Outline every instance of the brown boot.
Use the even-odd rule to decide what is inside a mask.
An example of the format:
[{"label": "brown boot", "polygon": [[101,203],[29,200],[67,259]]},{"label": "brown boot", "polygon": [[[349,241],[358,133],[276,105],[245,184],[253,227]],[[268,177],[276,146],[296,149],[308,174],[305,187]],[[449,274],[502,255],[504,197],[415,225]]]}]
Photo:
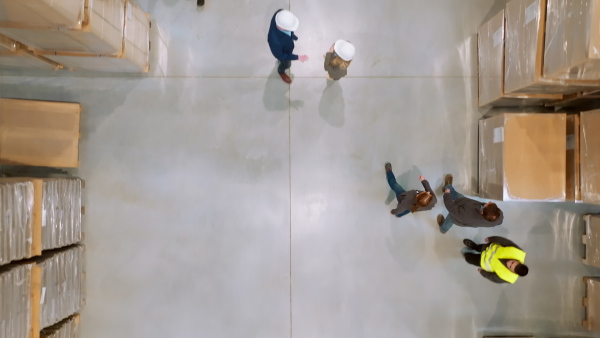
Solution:
[{"label": "brown boot", "polygon": [[386,172],[390,172],[392,171],[392,167],[391,163],[387,162],[385,165],[385,168]]},{"label": "brown boot", "polygon": [[438,226],[441,226],[443,223],[445,219],[445,218],[442,214],[438,214],[437,218],[437,222]]},{"label": "brown boot", "polygon": [[449,174],[445,176],[444,183],[444,188],[448,185],[452,185],[453,181],[453,176],[450,174]]},{"label": "brown boot", "polygon": [[281,74],[280,75],[281,79],[285,82],[289,84],[293,83],[292,82],[291,78],[285,73]]}]

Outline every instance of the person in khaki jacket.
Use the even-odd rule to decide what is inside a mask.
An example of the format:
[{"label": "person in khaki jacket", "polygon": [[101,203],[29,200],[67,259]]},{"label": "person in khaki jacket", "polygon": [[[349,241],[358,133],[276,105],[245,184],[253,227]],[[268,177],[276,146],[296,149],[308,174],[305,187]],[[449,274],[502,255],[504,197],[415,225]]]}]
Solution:
[{"label": "person in khaki jacket", "polygon": [[353,44],[345,40],[337,40],[331,47],[329,51],[325,55],[324,69],[328,72],[328,79],[336,81],[347,75],[347,70],[355,54],[355,48]]}]

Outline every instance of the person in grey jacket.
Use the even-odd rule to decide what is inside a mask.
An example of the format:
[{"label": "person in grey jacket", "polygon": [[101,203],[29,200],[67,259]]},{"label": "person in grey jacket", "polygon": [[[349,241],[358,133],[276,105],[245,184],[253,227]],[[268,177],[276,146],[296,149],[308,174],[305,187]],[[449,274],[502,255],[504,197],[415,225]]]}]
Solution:
[{"label": "person in grey jacket", "polygon": [[386,175],[387,181],[390,187],[395,193],[398,201],[398,205],[395,209],[391,210],[391,214],[400,217],[409,213],[409,212],[413,212],[431,210],[437,202],[435,194],[431,188],[429,183],[423,176],[419,176],[419,178],[425,190],[426,191],[413,190],[405,191],[397,182],[395,176],[392,171],[392,167],[389,162],[385,164]]},{"label": "person in grey jacket", "polygon": [[445,185],[443,199],[449,214],[445,217],[441,214],[437,216],[437,221],[441,233],[445,234],[454,224],[465,227],[493,227],[502,224],[503,220],[503,214],[496,204],[492,202],[483,203],[466,197],[456,192],[452,186],[452,175],[447,175],[445,179]]}]

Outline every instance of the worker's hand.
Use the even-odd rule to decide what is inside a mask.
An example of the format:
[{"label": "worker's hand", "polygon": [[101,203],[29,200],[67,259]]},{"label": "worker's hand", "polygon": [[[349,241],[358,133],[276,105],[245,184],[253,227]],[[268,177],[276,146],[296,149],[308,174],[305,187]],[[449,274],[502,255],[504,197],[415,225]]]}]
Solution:
[{"label": "worker's hand", "polygon": [[300,55],[299,57],[299,61],[303,62],[308,61],[309,58],[308,55]]},{"label": "worker's hand", "polygon": [[446,189],[445,188],[444,193],[450,193],[450,189]]},{"label": "worker's hand", "polygon": [[486,237],[484,240],[487,244],[489,242],[489,238]]},{"label": "worker's hand", "polygon": [[478,268],[478,272],[481,272],[483,270],[480,268]]},{"label": "worker's hand", "polygon": [[419,175],[419,180],[421,181],[425,180],[425,177],[421,175],[420,177]]},{"label": "worker's hand", "polygon": [[329,52],[333,53],[334,51],[334,46],[333,44],[329,50]]}]

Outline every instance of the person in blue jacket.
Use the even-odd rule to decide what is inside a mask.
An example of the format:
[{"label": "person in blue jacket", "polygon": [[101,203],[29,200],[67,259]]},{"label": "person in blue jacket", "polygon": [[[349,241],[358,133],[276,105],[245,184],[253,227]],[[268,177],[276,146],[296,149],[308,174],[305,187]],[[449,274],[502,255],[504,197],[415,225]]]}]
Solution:
[{"label": "person in blue jacket", "polygon": [[274,15],[271,21],[270,28],[268,34],[268,41],[270,49],[275,58],[280,61],[278,72],[283,81],[289,84],[292,82],[291,78],[285,73],[286,69],[291,68],[291,60],[300,60],[302,63],[308,60],[308,55],[299,55],[293,54],[294,45],[294,41],[299,38],[293,33],[299,27],[299,21],[296,16],[289,11],[280,9]]}]

